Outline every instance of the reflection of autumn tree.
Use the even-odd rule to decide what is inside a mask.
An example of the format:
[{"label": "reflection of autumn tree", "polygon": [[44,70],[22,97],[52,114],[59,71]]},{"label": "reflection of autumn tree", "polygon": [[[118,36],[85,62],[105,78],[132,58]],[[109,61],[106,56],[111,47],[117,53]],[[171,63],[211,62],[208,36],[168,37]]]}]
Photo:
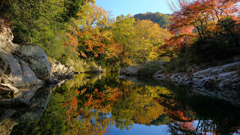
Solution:
[{"label": "reflection of autumn tree", "polygon": [[[95,89],[93,93],[84,95],[80,95],[79,99],[83,99],[78,102],[81,108],[80,113],[81,111],[81,116],[80,120],[83,125],[79,126],[83,128],[81,128],[81,134],[97,134],[101,135],[104,134],[109,126],[113,125],[113,121],[112,121],[110,116],[108,116],[111,111],[111,107],[115,102],[118,95],[118,90],[116,87],[115,89],[107,88],[108,89],[104,91],[106,92],[98,91],[98,89]],[[81,94],[85,93],[86,89],[85,89],[80,92]]]},{"label": "reflection of autumn tree", "polygon": [[181,133],[188,134],[196,134],[196,131],[191,122],[179,122],[181,123],[177,122],[172,122],[174,123],[169,124],[169,132],[171,132],[173,134],[179,134],[179,130]]},{"label": "reflection of autumn tree", "polygon": [[[194,129],[192,123],[194,120],[193,114],[194,115],[193,111],[189,107],[185,105],[185,102],[179,102],[177,99],[177,94],[173,92],[169,92],[167,93],[160,93],[158,99],[157,98],[155,102],[157,102],[165,107],[165,112],[170,119],[171,117],[171,121],[169,124],[169,132],[173,133],[174,134],[179,134],[179,131],[183,133],[190,134],[195,133],[195,127]],[[168,89],[166,88],[161,88],[164,89]]]},{"label": "reflection of autumn tree", "polygon": [[[86,88],[80,91],[72,89],[65,90],[66,86],[60,87],[62,88],[55,89],[49,102],[48,107],[42,117],[38,120],[34,122],[31,122],[26,125],[21,126],[26,129],[20,131],[25,133],[21,133],[23,134],[64,134],[62,135],[69,134],[78,134],[82,135],[97,134],[101,135],[104,134],[109,126],[113,125],[113,121],[108,116],[109,109],[111,105],[104,105],[104,101],[108,101],[113,104],[114,103],[112,99],[115,99],[115,91],[118,90],[110,89],[106,90],[107,94],[106,95],[101,92],[97,92],[97,88],[92,95],[86,95]],[[79,97],[84,97],[85,94],[86,99],[79,100]],[[29,128],[33,126],[35,128]]]},{"label": "reflection of autumn tree", "polygon": [[[47,108],[40,120],[19,126],[22,130],[13,131],[13,134],[77,134],[86,135],[97,134],[101,135],[107,132],[109,128],[115,124],[116,127],[122,129],[130,129],[133,124],[136,123],[148,125],[155,125],[168,124],[169,130],[171,133],[176,134],[180,132],[184,134],[195,134],[198,130],[202,132],[210,132],[218,134],[227,134],[235,132],[239,127],[238,121],[240,120],[234,117],[239,115],[240,110],[233,106],[224,102],[199,96],[199,95],[194,96],[192,90],[185,87],[176,86],[172,85],[164,87],[155,86],[153,87],[147,86],[116,78],[116,77],[112,75],[110,76],[103,76],[102,79],[94,81],[89,80],[82,84],[77,82],[78,81],[84,80],[85,77],[76,78],[75,82],[67,83],[54,90],[51,97]],[[192,122],[194,119],[199,121],[197,127],[193,127]],[[71,84],[72,89],[68,89],[67,85]],[[221,111],[225,109],[230,111]],[[75,89],[79,86],[78,90]],[[216,106],[220,104],[220,107]]]},{"label": "reflection of autumn tree", "polygon": [[[114,108],[112,113],[115,117],[116,119],[115,120],[120,128],[127,127],[125,126],[121,125],[127,123],[124,120],[128,120],[129,124],[132,119],[135,122],[143,124],[147,124],[155,120],[161,115],[162,115],[164,110],[163,106],[162,106],[154,100],[162,90],[160,87],[156,88],[152,87],[133,84],[126,82],[129,85],[124,85],[121,89],[124,93],[123,97],[119,98],[117,103],[115,103]],[[118,118],[123,118],[125,119],[123,120]]]}]

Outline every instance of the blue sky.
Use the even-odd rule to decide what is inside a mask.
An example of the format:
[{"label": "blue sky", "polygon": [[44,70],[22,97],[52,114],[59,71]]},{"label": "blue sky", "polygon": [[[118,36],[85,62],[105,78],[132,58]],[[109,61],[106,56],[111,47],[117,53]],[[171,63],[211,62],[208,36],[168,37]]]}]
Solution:
[{"label": "blue sky", "polygon": [[152,13],[158,12],[163,13],[167,13],[171,14],[172,13],[169,9],[165,1],[166,0],[95,0],[96,3],[94,3],[100,7],[102,7],[107,11],[112,11],[112,13],[114,16],[114,18],[122,14],[126,15],[129,14],[134,15],[139,13],[154,12]]}]

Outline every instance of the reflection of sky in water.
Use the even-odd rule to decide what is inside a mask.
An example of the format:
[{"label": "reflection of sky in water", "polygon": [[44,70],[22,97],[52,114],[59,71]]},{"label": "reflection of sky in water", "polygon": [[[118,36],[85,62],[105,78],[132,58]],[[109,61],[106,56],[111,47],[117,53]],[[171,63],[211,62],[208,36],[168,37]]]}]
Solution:
[{"label": "reflection of sky in water", "polygon": [[125,129],[121,130],[118,128],[114,126],[113,126],[111,130],[110,128],[110,133],[106,133],[106,134],[119,135],[170,135],[172,134],[168,132],[168,128],[167,125],[153,126],[148,126],[140,124],[133,124],[135,125],[131,127],[130,130]]},{"label": "reflection of sky in water", "polygon": [[[108,134],[107,132],[106,135],[110,134],[115,135],[171,135],[171,133],[167,131],[169,130],[169,129],[167,125],[161,125],[157,126],[151,125],[153,126],[148,126],[140,124],[134,124],[129,130],[125,129],[121,130],[115,126],[111,127],[112,128],[108,130]],[[214,134],[210,132],[206,132],[204,133],[200,131],[201,129],[200,127],[199,130],[198,134],[210,135],[214,135]],[[196,128],[198,124],[199,121],[197,120],[192,122],[193,127]],[[240,135],[240,133],[234,133],[231,135]],[[179,135],[183,134],[180,132],[178,132]],[[212,120],[208,121],[211,122],[211,121]]]}]

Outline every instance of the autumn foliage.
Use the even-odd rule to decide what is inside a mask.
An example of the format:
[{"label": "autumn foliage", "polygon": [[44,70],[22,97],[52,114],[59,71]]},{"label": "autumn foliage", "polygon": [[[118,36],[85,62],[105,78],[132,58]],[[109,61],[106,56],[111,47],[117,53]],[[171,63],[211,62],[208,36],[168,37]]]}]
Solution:
[{"label": "autumn foliage", "polygon": [[[236,0],[205,0],[187,1],[183,1],[179,0],[180,10],[176,11],[171,15],[173,16],[172,21],[173,23],[170,28],[170,32],[175,35],[171,38],[167,40],[167,43],[163,46],[160,47],[160,49],[165,48],[172,49],[173,51],[177,51],[182,47],[189,47],[191,42],[193,38],[197,38],[205,39],[211,36],[212,37],[216,37],[220,34],[222,33],[221,28],[219,28],[223,22],[222,21],[227,17],[228,17],[237,22],[239,22],[239,18],[236,13],[239,13],[239,5],[236,3],[240,2]],[[234,31],[236,30],[238,29],[234,29]]]}]

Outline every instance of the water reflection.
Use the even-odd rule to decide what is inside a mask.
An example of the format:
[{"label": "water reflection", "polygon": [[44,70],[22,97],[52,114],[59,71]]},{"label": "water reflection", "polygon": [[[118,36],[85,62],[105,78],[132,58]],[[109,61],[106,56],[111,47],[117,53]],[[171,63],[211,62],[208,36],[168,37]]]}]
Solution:
[{"label": "water reflection", "polygon": [[[18,105],[18,107],[9,107],[11,106],[0,107],[0,134],[2,134],[6,135],[11,133],[12,128],[20,123],[27,123],[30,121],[38,120],[42,115],[48,103],[48,101],[50,97],[52,89],[51,87],[47,87],[43,88],[39,88],[38,90],[29,90],[21,91],[19,94],[21,95],[17,95],[17,96],[12,104]],[[14,102],[17,102],[23,103],[23,101],[28,104],[28,106],[21,104],[17,103],[15,104]],[[12,100],[10,99],[4,99],[10,101]],[[35,93],[34,95],[31,93]]]},{"label": "water reflection", "polygon": [[[41,118],[35,121],[16,126],[12,132],[12,134],[35,134],[74,134],[87,135],[92,134],[96,135],[109,134],[172,134],[202,134],[206,133],[219,134],[228,134],[237,133],[240,125],[239,120],[240,109],[226,101],[218,99],[215,99],[197,94],[189,87],[176,86],[171,84],[158,82],[150,79],[144,80],[144,78],[134,78],[135,82],[129,81],[119,78],[115,74],[109,75],[97,75],[96,77],[88,74],[81,74],[73,80],[66,82],[62,87],[54,89],[47,108]],[[90,76],[91,76],[91,80],[86,78]],[[162,86],[157,86],[158,83]]]}]

